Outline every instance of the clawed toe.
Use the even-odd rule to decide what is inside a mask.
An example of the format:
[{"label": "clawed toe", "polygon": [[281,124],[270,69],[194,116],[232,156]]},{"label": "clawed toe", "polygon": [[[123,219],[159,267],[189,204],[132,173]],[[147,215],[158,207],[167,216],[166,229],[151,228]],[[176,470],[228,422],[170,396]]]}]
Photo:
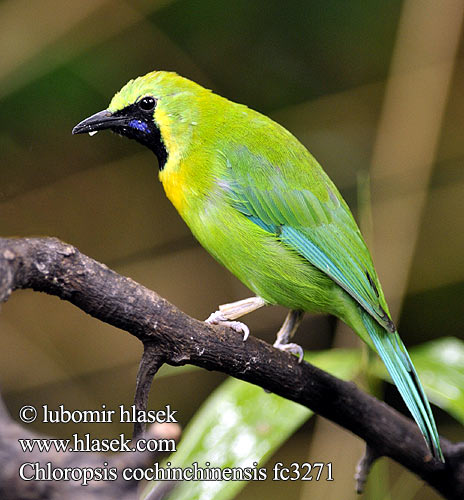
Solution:
[{"label": "clawed toe", "polygon": [[304,356],[304,352],[301,346],[297,345],[299,344],[291,343],[281,344],[277,339],[276,342],[272,345],[276,348],[282,351],[288,352],[298,357],[298,363],[302,362]]},{"label": "clawed toe", "polygon": [[248,326],[242,322],[230,320],[220,311],[216,311],[209,316],[205,321],[206,323],[211,324],[215,324],[227,326],[231,328],[237,332],[243,334],[243,341],[246,341],[248,337],[250,332]]},{"label": "clawed toe", "polygon": [[220,324],[228,320],[220,310],[219,310],[210,314],[210,315],[205,321],[206,323],[211,324]]},{"label": "clawed toe", "polygon": [[243,341],[246,341],[250,333],[249,329],[247,325],[241,322],[235,321],[227,321],[222,324],[224,324],[230,327],[236,331],[236,332],[244,334],[243,335]]}]

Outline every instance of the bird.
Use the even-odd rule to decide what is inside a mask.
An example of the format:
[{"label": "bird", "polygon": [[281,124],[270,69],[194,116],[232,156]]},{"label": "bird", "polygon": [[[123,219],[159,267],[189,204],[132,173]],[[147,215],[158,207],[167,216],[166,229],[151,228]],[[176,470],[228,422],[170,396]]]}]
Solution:
[{"label": "bird", "polygon": [[393,322],[370,253],[348,206],[332,181],[306,147],[289,131],[268,117],[242,104],[233,102],[174,72],[154,71],[127,82],[113,97],[107,109],[94,114],[73,127],[72,134],[88,133],[92,135],[106,129],[138,142],[152,151],[157,157],[160,180],[167,196],[201,245],[254,293],[252,297],[220,306],[206,321],[211,324],[224,324],[243,334],[245,341],[250,329],[239,318],[266,305],[282,305],[289,311],[273,346],[302,358],[303,350],[291,340],[305,313],[326,313],[336,316],[348,325],[371,347],[378,353],[417,424],[433,457],[444,462],[436,425],[430,406],[414,366]]}]

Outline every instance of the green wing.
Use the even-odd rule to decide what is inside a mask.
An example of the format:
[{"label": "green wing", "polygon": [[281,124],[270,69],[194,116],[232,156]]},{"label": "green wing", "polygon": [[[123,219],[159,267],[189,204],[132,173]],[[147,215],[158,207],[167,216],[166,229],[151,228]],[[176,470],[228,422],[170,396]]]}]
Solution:
[{"label": "green wing", "polygon": [[294,249],[311,263],[329,276],[351,295],[373,318],[390,331],[395,331],[369,252],[348,207],[333,184],[313,157],[305,150],[291,155],[286,149],[285,156],[270,150],[271,160],[240,145],[226,155],[227,164],[226,185],[233,204],[242,213],[265,230],[274,233],[281,241]]},{"label": "green wing", "polygon": [[221,180],[221,186],[229,193],[230,201],[239,211],[264,230],[274,234],[282,243],[290,246],[313,265],[328,275],[356,300],[360,306],[361,319],[367,331],[398,389],[419,427],[433,456],[444,462],[437,430],[430,407],[411,360],[388,314],[388,308],[375,272],[369,252],[348,207],[333,184],[313,157],[290,137],[288,146],[282,153],[270,147],[266,148],[266,157],[243,146],[239,146],[226,156],[226,178]]}]

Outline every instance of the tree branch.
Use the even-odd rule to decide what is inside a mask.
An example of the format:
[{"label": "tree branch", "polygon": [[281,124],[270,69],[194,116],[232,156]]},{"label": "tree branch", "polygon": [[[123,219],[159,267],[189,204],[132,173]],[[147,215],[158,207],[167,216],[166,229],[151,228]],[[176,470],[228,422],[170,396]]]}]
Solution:
[{"label": "tree branch", "polygon": [[[159,352],[155,346],[148,342],[144,342],[144,351],[140,362],[139,369],[137,374],[136,387],[134,399],[134,405],[137,411],[140,410],[146,411],[147,407],[149,394],[153,379],[157,372],[164,362],[165,360],[163,353]],[[146,423],[135,422],[134,425],[133,437],[134,439],[145,431]]]},{"label": "tree branch", "polygon": [[138,394],[146,394],[149,388],[147,381],[163,361],[174,366],[191,364],[211,370],[217,370],[254,384],[305,406],[356,434],[379,456],[389,456],[418,475],[447,498],[453,499],[464,498],[464,456],[462,444],[454,444],[442,438],[442,447],[447,463],[442,464],[431,457],[415,424],[384,403],[361,391],[352,383],[342,381],[305,362],[298,364],[296,358],[252,337],[243,343],[242,337],[228,328],[208,325],[188,316],[154,292],[117,273],[79,252],[76,248],[51,238],[33,238],[29,239],[0,239],[0,302],[5,301],[15,289],[29,288],[57,296],[72,303],[94,317],[129,332],[143,342],[146,356],[150,353],[154,361],[143,360],[138,379]]},{"label": "tree branch", "polygon": [[356,492],[359,494],[363,493],[366,482],[370,471],[375,462],[379,457],[376,451],[372,449],[369,445],[366,445],[365,453],[359,462],[356,468],[355,481],[356,479]]}]

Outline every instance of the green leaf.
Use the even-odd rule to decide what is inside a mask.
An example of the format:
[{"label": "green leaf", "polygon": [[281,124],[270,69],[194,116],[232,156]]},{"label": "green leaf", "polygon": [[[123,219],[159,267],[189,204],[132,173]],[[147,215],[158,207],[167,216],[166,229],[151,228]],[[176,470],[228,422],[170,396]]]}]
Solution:
[{"label": "green leaf", "polygon": [[[184,469],[196,462],[200,468],[235,468],[239,474],[246,466],[251,468],[251,475],[292,434],[313,414],[309,409],[274,394],[267,393],[261,388],[239,380],[230,378],[212,393],[195,415],[186,429],[177,450],[161,467],[180,467]],[[246,485],[246,481],[222,480],[224,481],[185,481],[179,484],[168,498],[172,500],[224,500],[232,498]],[[304,355],[305,359],[343,379],[352,379],[357,373],[360,366],[361,353],[357,350],[345,350],[339,349]],[[165,486],[161,482],[149,484],[143,495]]]},{"label": "green leaf", "polygon": [[[458,421],[464,424],[464,341],[451,337],[447,337],[419,345],[409,351],[421,381],[428,396],[432,402],[455,417]],[[386,380],[390,381],[386,370],[379,364],[375,368],[375,372]]]}]

